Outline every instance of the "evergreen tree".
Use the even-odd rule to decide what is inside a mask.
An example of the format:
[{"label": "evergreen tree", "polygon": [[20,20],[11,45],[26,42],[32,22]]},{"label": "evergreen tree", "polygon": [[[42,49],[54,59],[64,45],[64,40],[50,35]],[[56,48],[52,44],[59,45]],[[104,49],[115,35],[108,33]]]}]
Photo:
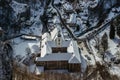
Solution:
[{"label": "evergreen tree", "polygon": [[108,48],[108,37],[106,33],[102,36],[101,44],[104,51],[106,51]]},{"label": "evergreen tree", "polygon": [[115,28],[113,24],[113,21],[110,26],[110,31],[109,35],[110,39],[114,39],[115,37]]}]

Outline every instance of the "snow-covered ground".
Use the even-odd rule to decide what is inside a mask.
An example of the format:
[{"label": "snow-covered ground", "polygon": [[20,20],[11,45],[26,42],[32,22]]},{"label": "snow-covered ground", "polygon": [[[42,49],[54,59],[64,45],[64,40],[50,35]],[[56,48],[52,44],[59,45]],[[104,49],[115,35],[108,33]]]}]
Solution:
[{"label": "snow-covered ground", "polygon": [[15,1],[12,1],[10,4],[10,5],[13,9],[15,13],[16,17],[19,13],[25,12],[28,7],[28,5],[26,4],[22,4]]},{"label": "snow-covered ground", "polygon": [[[36,0],[36,4],[33,5],[35,6],[21,3],[19,3],[13,0],[10,4],[10,5],[13,9],[15,11],[14,15],[16,15],[16,16],[20,13],[24,12],[28,6],[29,8],[30,6],[30,14],[31,12],[30,21],[29,19],[26,23],[30,24],[32,26],[28,27],[30,26],[26,26],[23,28],[22,29],[20,32],[22,34],[27,34],[37,36],[41,36],[42,34],[42,28],[43,28],[40,20],[40,16],[42,15],[44,10],[42,6],[41,7],[42,3],[38,0]],[[29,40],[21,39],[21,35],[20,37],[15,38],[11,40],[13,47],[14,52],[14,56],[20,55],[21,57],[25,57],[28,53],[29,51],[32,55],[32,53],[40,53],[40,40],[41,39],[37,38],[34,40]]]},{"label": "snow-covered ground", "polygon": [[[119,65],[113,65],[115,64],[111,61],[114,57],[115,58],[116,55],[119,50],[120,53],[120,47],[118,47],[119,42],[120,44],[120,40],[116,35],[116,38],[114,39],[110,39],[109,36],[110,27],[108,26],[104,31],[100,32],[97,36],[101,42],[101,37],[106,33],[107,33],[108,39],[108,48],[106,53],[104,53],[104,58],[105,62],[109,63],[107,64],[111,63],[111,65],[112,65],[109,69],[110,74],[115,75],[116,75],[120,76],[119,73],[120,73],[119,69]],[[93,39],[90,41],[90,45],[96,58],[96,61],[102,62],[103,61],[98,52],[98,49],[95,47],[96,43],[95,39]]]},{"label": "snow-covered ground", "polygon": [[[31,40],[33,41],[29,40],[24,40],[20,38],[16,38],[12,40],[13,44],[14,55],[17,56],[15,55],[28,56],[26,55],[30,52],[30,54],[35,53],[39,53],[40,51],[40,40]],[[29,50],[30,48],[30,51]]]}]

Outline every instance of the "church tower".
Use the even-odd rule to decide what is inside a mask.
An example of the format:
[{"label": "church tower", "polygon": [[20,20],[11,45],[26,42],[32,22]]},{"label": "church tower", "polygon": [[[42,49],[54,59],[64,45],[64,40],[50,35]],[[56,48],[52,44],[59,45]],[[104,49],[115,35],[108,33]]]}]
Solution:
[{"label": "church tower", "polygon": [[61,47],[62,43],[62,38],[60,33],[60,29],[58,32],[58,34],[56,39],[56,43],[57,47]]}]

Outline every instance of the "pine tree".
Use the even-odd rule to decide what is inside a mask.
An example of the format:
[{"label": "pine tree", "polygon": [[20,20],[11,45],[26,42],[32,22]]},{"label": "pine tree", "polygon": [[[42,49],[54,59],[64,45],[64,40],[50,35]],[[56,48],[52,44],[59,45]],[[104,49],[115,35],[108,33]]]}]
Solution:
[{"label": "pine tree", "polygon": [[118,26],[117,27],[117,34],[119,37],[120,39],[120,25]]},{"label": "pine tree", "polygon": [[102,36],[101,44],[104,51],[106,51],[108,48],[108,37],[106,33]]},{"label": "pine tree", "polygon": [[110,31],[109,35],[110,39],[114,39],[115,37],[115,28],[113,24],[113,21],[110,26]]}]

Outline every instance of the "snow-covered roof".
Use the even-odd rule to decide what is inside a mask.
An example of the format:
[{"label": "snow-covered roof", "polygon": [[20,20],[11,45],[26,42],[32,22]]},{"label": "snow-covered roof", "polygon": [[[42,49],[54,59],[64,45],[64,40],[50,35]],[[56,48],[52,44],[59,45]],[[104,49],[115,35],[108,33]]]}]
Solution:
[{"label": "snow-covered roof", "polygon": [[[37,56],[36,61],[57,61],[64,60],[62,61],[66,60],[70,63],[80,63],[81,62],[79,49],[78,48],[77,42],[73,40],[66,40],[68,41],[63,40],[61,42],[61,46],[59,47],[63,48],[66,47],[67,48],[67,52],[65,53],[52,53],[52,48],[57,48],[58,47],[57,43],[56,38],[58,38],[59,30],[61,29],[58,28],[53,29],[55,30],[56,34],[54,34],[55,39],[56,40],[48,40],[44,41],[43,36],[42,38],[43,40],[42,41],[41,56],[42,57],[38,57]],[[54,33],[54,31],[52,32]],[[60,34],[62,34],[61,32]],[[62,37],[60,38],[62,39]]]},{"label": "snow-covered roof", "polygon": [[53,54],[48,54],[43,57],[38,57],[37,56],[36,61],[68,61],[72,55],[71,53],[55,53]]},{"label": "snow-covered roof", "polygon": [[50,36],[51,35],[47,32],[43,34],[42,37],[42,44],[43,44],[47,41],[51,40]]},{"label": "snow-covered roof", "polygon": [[62,6],[67,10],[73,10],[72,4],[71,6],[69,3],[67,3]]},{"label": "snow-covered roof", "polygon": [[36,61],[68,61],[68,63],[81,63],[76,57],[73,53],[55,53],[53,54],[48,54],[43,57],[38,57],[37,56]]},{"label": "snow-covered roof", "polygon": [[24,35],[20,37],[23,39],[34,40],[38,39],[34,36],[33,36]]},{"label": "snow-covered roof", "polygon": [[62,1],[59,0],[54,0],[54,4],[58,4]]},{"label": "snow-covered roof", "polygon": [[80,63],[78,59],[76,58],[74,54],[73,54],[71,58],[69,59],[69,63]]},{"label": "snow-covered roof", "polygon": [[51,32],[51,39],[54,40],[57,35],[58,31],[57,27],[56,29],[55,27]]},{"label": "snow-covered roof", "polygon": [[79,51],[78,46],[76,41],[71,41],[69,48],[68,46],[68,51],[69,53],[73,53],[76,58],[77,58],[79,62],[81,62],[80,55],[81,53]]},{"label": "snow-covered roof", "polygon": [[69,19],[68,23],[76,23],[77,22],[76,18],[77,14],[74,13],[70,15],[70,19]]},{"label": "snow-covered roof", "polygon": [[[45,44],[42,44],[42,48],[41,48],[41,57],[44,57],[46,54],[50,54],[53,51],[51,49],[48,45],[48,44],[45,43]],[[46,44],[46,45],[45,44]]]},{"label": "snow-covered roof", "polygon": [[62,38],[63,40],[63,35],[61,27],[58,25],[56,26],[58,27],[56,27],[52,30],[50,34],[51,34],[51,40],[53,40],[53,41],[57,38],[59,30]]},{"label": "snow-covered roof", "polygon": [[60,22],[60,20],[58,16],[55,16],[54,20],[53,18],[53,23],[55,24],[59,24]]}]

